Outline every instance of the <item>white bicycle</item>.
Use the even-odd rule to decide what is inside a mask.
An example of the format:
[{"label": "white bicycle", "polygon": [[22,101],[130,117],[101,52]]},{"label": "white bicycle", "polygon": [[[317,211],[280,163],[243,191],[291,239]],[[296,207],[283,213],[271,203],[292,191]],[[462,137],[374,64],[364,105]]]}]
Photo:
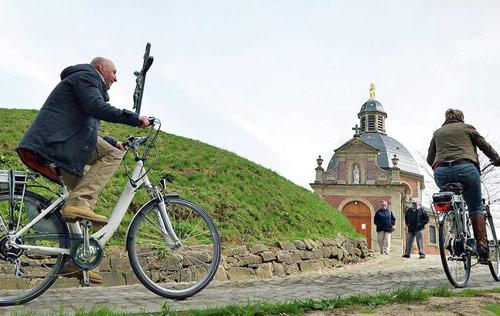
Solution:
[{"label": "white bicycle", "polygon": [[30,185],[31,180],[40,175],[36,173],[0,170],[0,306],[23,304],[39,296],[55,282],[66,261],[70,260],[84,271],[82,285],[89,285],[88,271],[98,266],[104,255],[103,249],[119,226],[138,189],[145,188],[151,200],[139,209],[129,226],[126,239],[126,247],[131,266],[138,279],[151,291],[166,298],[183,299],[196,294],[208,285],[216,273],[220,260],[220,239],[214,223],[200,206],[175,194],[165,194],[168,177],[163,177],[158,186],[153,186],[148,177],[148,169],[145,164],[151,149],[156,148],[155,143],[161,127],[160,121],[154,118],[145,138],[129,136],[127,145],[135,160],[135,166],[109,219],[109,223],[93,234],[89,235],[90,222],[63,223],[59,212],[68,196],[68,191],[62,179],[59,167],[53,164],[48,165],[56,172],[61,191],[55,193],[57,198],[52,201],[32,190],[51,189],[38,185]]}]

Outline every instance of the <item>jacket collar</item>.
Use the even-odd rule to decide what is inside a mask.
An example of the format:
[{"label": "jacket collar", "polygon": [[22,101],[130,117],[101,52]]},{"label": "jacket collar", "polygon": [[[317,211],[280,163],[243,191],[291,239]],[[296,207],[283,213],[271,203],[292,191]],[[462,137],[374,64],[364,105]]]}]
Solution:
[{"label": "jacket collar", "polygon": [[452,123],[465,123],[461,120],[456,119],[452,119],[450,120],[445,120],[445,121],[442,125],[442,126]]}]

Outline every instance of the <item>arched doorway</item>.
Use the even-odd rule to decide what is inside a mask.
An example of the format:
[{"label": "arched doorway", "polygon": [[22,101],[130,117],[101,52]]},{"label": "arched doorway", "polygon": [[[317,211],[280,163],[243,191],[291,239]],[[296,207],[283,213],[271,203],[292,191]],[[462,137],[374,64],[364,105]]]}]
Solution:
[{"label": "arched doorway", "polygon": [[345,205],[342,209],[342,213],[348,218],[351,223],[355,228],[356,232],[365,236],[369,249],[371,249],[371,213],[369,207],[365,204],[359,201],[352,201]]}]

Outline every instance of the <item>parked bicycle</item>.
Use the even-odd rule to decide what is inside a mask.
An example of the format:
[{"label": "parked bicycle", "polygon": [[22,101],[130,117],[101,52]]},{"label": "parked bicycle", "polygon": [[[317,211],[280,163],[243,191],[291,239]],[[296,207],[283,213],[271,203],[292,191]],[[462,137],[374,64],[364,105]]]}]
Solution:
[{"label": "parked bicycle", "polygon": [[[489,253],[489,260],[482,262],[479,259],[476,263],[472,264],[472,257],[477,257],[476,243],[472,231],[472,225],[467,208],[466,204],[462,196],[463,186],[459,183],[449,183],[438,193],[433,194],[433,201],[432,205],[437,217],[439,228],[439,247],[441,259],[445,273],[449,281],[454,287],[461,288],[465,287],[468,283],[472,266],[479,263],[487,264],[495,281],[500,281],[500,244],[496,234],[493,218],[491,214],[490,203],[490,198],[487,191],[487,197],[483,201],[486,219],[486,226],[488,239]],[[491,163],[482,170],[482,173],[493,165]]]}]

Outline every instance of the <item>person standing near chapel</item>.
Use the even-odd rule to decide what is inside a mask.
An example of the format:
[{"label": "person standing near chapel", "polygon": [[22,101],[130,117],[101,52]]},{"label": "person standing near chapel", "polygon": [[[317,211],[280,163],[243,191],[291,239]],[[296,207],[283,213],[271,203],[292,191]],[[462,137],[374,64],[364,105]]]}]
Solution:
[{"label": "person standing near chapel", "polygon": [[391,211],[388,208],[388,203],[384,199],[381,203],[381,207],[375,214],[374,219],[374,223],[376,227],[377,233],[377,239],[380,251],[380,254],[389,254],[390,250],[391,238],[391,234],[394,230],[395,224],[395,218]]},{"label": "person standing near chapel", "polygon": [[411,202],[411,206],[406,210],[405,217],[405,221],[407,228],[406,248],[403,256],[402,257],[406,258],[410,258],[410,254],[412,249],[414,239],[416,239],[418,249],[419,253],[419,259],[425,259],[425,254],[423,246],[423,234],[425,226],[429,221],[429,217],[425,209],[418,205],[418,199],[412,197]]}]

